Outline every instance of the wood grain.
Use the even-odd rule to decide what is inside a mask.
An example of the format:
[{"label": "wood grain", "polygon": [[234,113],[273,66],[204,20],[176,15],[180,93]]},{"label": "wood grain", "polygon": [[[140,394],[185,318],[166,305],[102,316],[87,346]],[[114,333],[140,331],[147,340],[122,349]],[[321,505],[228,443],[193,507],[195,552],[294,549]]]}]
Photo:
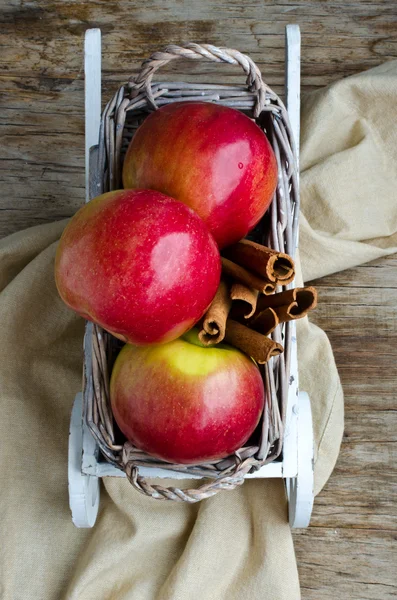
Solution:
[{"label": "wood grain", "polygon": [[338,598],[349,600],[395,600],[397,591],[395,572],[391,567],[396,558],[395,547],[395,531],[380,531],[369,528],[359,530],[321,527],[313,527],[295,536],[295,541],[301,577],[302,597],[306,600],[333,599]]},{"label": "wood grain", "polygon": [[[281,94],[284,77],[284,28],[287,23],[299,23],[302,33],[302,92],[319,88],[336,80],[397,57],[397,7],[394,0],[360,0],[347,3],[341,0],[288,2],[227,0],[193,2],[141,0],[116,0],[84,2],[77,0],[3,0],[0,9],[0,128],[2,139],[0,146],[0,236],[37,224],[72,215],[84,202],[84,96],[82,48],[84,31],[89,27],[101,27],[104,47],[102,95],[107,99],[153,50],[172,42],[199,41],[235,47],[251,55],[261,69],[267,82]],[[329,333],[345,392],[346,426],[340,457],[332,477],[316,500],[311,528],[294,533],[303,600],[367,600],[384,600],[397,597],[396,565],[397,473],[396,431],[397,331],[397,257],[391,257],[316,281],[320,296],[319,309],[312,315],[315,322]],[[178,62],[159,73],[159,78],[170,77],[192,81],[241,83],[244,79],[238,68],[203,64],[188,65],[192,71],[186,77],[186,64]]]},{"label": "wood grain", "polygon": [[[74,213],[83,201],[84,163],[83,76],[82,42],[87,27],[101,26],[103,38],[103,97],[107,98],[136,70],[143,59],[165,44],[192,41],[209,42],[238,48],[252,56],[262,70],[268,83],[281,93],[284,76],[284,26],[295,21],[302,29],[302,92],[320,87],[336,79],[376,65],[397,55],[397,43],[394,35],[397,25],[397,10],[393,0],[372,2],[365,0],[346,3],[339,0],[316,2],[305,0],[299,3],[225,0],[193,2],[141,0],[124,0],[101,2],[38,0],[3,0],[0,9],[0,86],[1,94],[0,129],[2,136],[0,155],[0,174],[4,187],[0,196],[0,236],[30,225],[63,218]],[[233,82],[243,82],[242,73],[236,68],[201,63],[189,64],[190,74],[186,77],[186,63],[176,62],[158,75],[160,79],[169,74],[178,79]]]},{"label": "wood grain", "polygon": [[332,476],[316,500],[310,529],[294,533],[303,599],[330,600],[337,596],[356,600],[397,598],[397,579],[393,569],[397,559],[397,415],[396,392],[397,370],[397,255],[349,270],[313,282],[319,290],[319,309],[312,314],[312,320],[327,331],[332,343],[345,394],[345,431],[339,458]]}]

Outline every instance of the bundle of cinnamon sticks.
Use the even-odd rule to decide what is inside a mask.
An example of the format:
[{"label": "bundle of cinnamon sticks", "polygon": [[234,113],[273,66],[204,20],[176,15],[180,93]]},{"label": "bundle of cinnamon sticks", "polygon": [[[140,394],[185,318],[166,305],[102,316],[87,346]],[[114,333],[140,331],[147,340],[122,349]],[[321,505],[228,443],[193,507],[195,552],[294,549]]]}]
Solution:
[{"label": "bundle of cinnamon sticks", "polygon": [[259,364],[264,364],[273,356],[279,355],[283,351],[283,347],[269,337],[278,324],[303,317],[317,305],[317,292],[314,287],[296,288],[278,292],[277,289],[292,282],[295,276],[295,267],[292,258],[286,254],[282,253],[248,240],[243,240],[225,249],[222,253],[222,277],[217,293],[202,320],[199,338],[206,345],[218,344],[224,340],[249,355]]}]

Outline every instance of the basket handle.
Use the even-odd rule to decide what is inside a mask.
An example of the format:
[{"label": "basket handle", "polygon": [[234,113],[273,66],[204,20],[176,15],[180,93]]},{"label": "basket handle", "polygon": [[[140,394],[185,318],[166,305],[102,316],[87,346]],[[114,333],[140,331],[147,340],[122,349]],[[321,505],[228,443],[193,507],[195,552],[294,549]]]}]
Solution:
[{"label": "basket handle", "polygon": [[209,44],[188,43],[181,46],[175,45],[168,45],[164,50],[155,52],[147,59],[142,63],[140,71],[137,76],[130,79],[128,84],[132,91],[131,97],[138,95],[140,91],[145,90],[148,99],[154,108],[158,109],[151,88],[151,84],[154,73],[161,67],[165,65],[169,62],[176,59],[207,60],[219,63],[226,63],[236,65],[240,65],[247,75],[246,83],[250,91],[257,94],[257,98],[254,110],[254,116],[258,117],[263,108],[268,101],[266,99],[266,92],[272,92],[264,83],[259,69],[249,56],[245,55],[234,49],[219,47]]},{"label": "basket handle", "polygon": [[244,476],[250,469],[252,465],[249,464],[235,475],[222,477],[194,489],[183,489],[175,487],[167,487],[157,484],[150,484],[144,477],[139,475],[138,468],[130,461],[125,464],[125,472],[130,483],[136,490],[145,495],[155,499],[173,501],[183,501],[189,503],[194,503],[213,496],[222,490],[232,490],[244,483]]}]

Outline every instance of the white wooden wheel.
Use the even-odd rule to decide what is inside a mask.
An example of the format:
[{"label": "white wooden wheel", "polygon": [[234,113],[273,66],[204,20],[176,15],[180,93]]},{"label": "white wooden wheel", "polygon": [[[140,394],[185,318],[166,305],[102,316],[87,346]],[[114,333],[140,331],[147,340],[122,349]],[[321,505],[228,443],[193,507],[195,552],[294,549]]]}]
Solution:
[{"label": "white wooden wheel", "polygon": [[289,523],[292,528],[304,528],[309,526],[313,506],[314,498],[313,484],[314,480],[313,464],[314,458],[314,444],[312,418],[310,399],[306,392],[300,392],[297,405],[298,415],[298,468],[296,477],[286,478],[285,482],[289,505]]},{"label": "white wooden wheel", "polygon": [[69,504],[72,514],[72,519],[75,526],[81,528],[91,528],[95,523],[98,511],[100,495],[99,480],[96,476],[83,474],[82,469],[83,435],[84,431],[82,409],[82,393],[78,393],[75,398],[72,411],[69,435],[68,470]]}]

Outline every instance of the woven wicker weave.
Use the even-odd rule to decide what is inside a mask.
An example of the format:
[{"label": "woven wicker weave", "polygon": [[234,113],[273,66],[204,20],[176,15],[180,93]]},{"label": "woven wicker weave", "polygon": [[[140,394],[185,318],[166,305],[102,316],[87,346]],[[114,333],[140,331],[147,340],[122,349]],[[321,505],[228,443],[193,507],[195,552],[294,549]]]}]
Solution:
[{"label": "woven wicker weave", "polygon": [[[266,133],[273,147],[279,167],[279,179],[274,199],[267,213],[250,237],[275,249],[294,256],[297,240],[297,230],[299,193],[294,144],[286,110],[280,98],[264,83],[257,67],[250,58],[235,50],[206,45],[188,44],[184,46],[169,46],[163,51],[155,53],[143,63],[140,73],[121,87],[107,105],[102,116],[96,166],[94,195],[120,188],[123,159],[130,140],[137,128],[151,111],[170,102],[185,100],[210,101],[240,110],[254,119]],[[120,348],[120,342],[96,325],[87,324],[86,342],[92,351],[88,365],[86,360],[84,394],[85,404],[84,413],[86,421],[106,460],[125,472],[132,485],[139,491],[154,498],[194,502],[213,495],[222,489],[232,489],[243,483],[245,475],[278,458],[282,450],[283,424],[285,417],[290,365],[290,327],[288,322],[277,327],[271,337],[285,346],[284,354],[274,358],[261,369],[268,397],[265,410],[258,428],[256,445],[248,445],[220,462],[190,466],[166,463],[152,457],[123,440],[114,422],[109,403],[109,375],[115,358]],[[175,59],[207,60],[241,66],[247,75],[246,86],[207,85],[169,82],[152,84],[153,75],[158,68]],[[169,469],[209,479],[197,489],[168,488],[158,484],[151,484],[137,473],[139,466]]]}]

